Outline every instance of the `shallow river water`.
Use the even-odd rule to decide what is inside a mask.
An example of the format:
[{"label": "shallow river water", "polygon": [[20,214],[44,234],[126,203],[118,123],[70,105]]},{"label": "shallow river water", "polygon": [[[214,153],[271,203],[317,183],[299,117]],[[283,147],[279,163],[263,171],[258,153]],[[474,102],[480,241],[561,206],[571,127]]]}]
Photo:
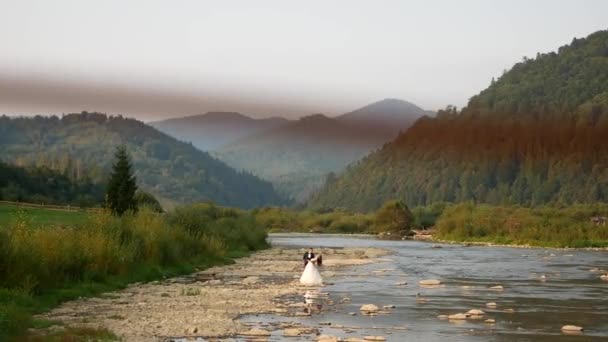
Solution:
[{"label": "shallow river water", "polygon": [[[608,270],[608,253],[597,251],[521,248],[441,245],[412,241],[387,241],[363,238],[310,235],[271,235],[272,244],[276,246],[321,247],[378,247],[390,250],[393,254],[386,257],[386,261],[369,265],[347,268],[330,279],[331,284],[321,289],[335,298],[351,297],[352,302],[338,305],[336,309],[303,318],[268,315],[244,316],[241,321],[260,322],[294,321],[309,326],[321,326],[321,333],[343,337],[373,335],[382,335],[391,341],[608,341],[608,281],[601,281],[599,270]],[[447,315],[467,311],[475,308],[486,311],[486,318],[496,319],[495,325],[472,320],[456,322],[438,319],[437,315]],[[352,317],[348,312],[358,312],[362,304],[395,305],[388,315],[369,316],[358,314]],[[585,328],[583,335],[568,335],[561,332],[561,327],[568,324],[581,326]],[[417,284],[422,279],[440,279],[443,285],[436,288],[423,288]],[[354,326],[361,327],[353,334],[318,323],[329,322],[333,325]],[[299,338],[282,337],[279,330],[270,337],[270,341],[295,341]],[[485,307],[488,302],[497,302],[496,308]],[[488,287],[502,285],[504,290],[493,290]],[[408,330],[397,330],[396,327],[406,326]],[[408,285],[396,286],[405,281]]]}]

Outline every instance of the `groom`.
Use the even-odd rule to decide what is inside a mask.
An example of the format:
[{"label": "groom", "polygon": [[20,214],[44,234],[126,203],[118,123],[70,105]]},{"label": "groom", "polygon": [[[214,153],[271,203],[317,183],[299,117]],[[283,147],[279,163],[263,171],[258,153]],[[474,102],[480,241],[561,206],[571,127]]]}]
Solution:
[{"label": "groom", "polygon": [[304,253],[303,259],[304,263],[304,267],[306,266],[309,261],[315,258],[314,251],[313,253],[313,248],[309,248],[309,250],[308,251]]}]

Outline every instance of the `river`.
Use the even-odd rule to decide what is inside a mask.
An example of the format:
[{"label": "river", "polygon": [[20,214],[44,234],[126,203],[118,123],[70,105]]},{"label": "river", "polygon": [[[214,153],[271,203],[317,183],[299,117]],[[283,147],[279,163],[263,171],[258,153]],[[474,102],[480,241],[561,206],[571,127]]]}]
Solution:
[{"label": "river", "polygon": [[[246,322],[264,322],[293,321],[310,326],[318,326],[323,334],[345,337],[351,336],[341,328],[336,329],[331,326],[359,326],[356,336],[381,335],[392,341],[608,341],[608,281],[601,280],[599,270],[608,270],[608,253],[599,251],[496,247],[450,245],[411,241],[388,241],[357,237],[315,235],[273,234],[270,238],[273,245],[294,247],[376,247],[390,250],[392,254],[384,262],[349,268],[337,274],[323,290],[335,298],[351,297],[352,302],[341,304],[320,314],[304,318],[269,315],[246,316],[241,319]],[[495,319],[496,324],[488,324],[481,320],[452,321],[439,319],[437,315],[447,315],[467,311],[471,309],[481,309],[486,312],[485,318]],[[359,314],[352,316],[347,313],[358,312],[361,305],[370,304],[395,306],[388,315],[368,316]],[[561,327],[568,324],[585,327],[582,335],[569,335],[561,332]],[[422,279],[440,279],[442,286],[434,288],[424,288],[417,284]],[[270,337],[270,341],[295,341],[299,338],[282,337],[278,331]],[[496,308],[485,307],[488,302],[496,302]],[[495,285],[502,285],[504,290],[491,290]],[[408,330],[395,330],[394,326],[405,326]],[[396,286],[405,281],[407,285]],[[330,322],[330,326],[319,323]]]}]

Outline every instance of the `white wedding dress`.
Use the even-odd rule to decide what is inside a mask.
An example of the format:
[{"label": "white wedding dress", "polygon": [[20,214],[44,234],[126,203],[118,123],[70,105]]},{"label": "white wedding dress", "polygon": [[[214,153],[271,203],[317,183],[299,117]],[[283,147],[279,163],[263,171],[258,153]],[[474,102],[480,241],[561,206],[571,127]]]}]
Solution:
[{"label": "white wedding dress", "polygon": [[306,266],[301,276],[300,281],[301,285],[314,286],[322,286],[322,278],[315,264],[316,262],[316,258],[309,261]]}]

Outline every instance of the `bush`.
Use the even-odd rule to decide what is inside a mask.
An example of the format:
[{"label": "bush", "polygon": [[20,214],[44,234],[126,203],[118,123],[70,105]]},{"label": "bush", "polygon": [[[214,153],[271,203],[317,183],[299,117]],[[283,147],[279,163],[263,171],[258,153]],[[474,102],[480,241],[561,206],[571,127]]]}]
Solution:
[{"label": "bush", "polygon": [[533,208],[511,207],[504,207],[485,205],[475,205],[471,203],[465,203],[447,207],[437,223],[437,237],[444,239],[462,241],[484,241],[508,244],[526,244],[557,247],[597,247],[608,246],[608,225],[595,225],[589,221],[592,216],[608,216],[608,204],[578,205],[564,208],[546,207]]},{"label": "bush", "polygon": [[[21,306],[16,301],[47,294],[65,288],[108,281],[115,278],[132,279],[134,274],[142,274],[143,279],[152,279],[162,274],[160,270],[196,263],[209,264],[209,260],[218,260],[233,251],[245,252],[267,247],[266,232],[251,215],[245,212],[215,206],[210,203],[177,208],[173,213],[162,215],[147,209],[117,217],[106,211],[93,214],[86,224],[67,228],[59,227],[33,228],[24,215],[0,231],[0,321],[0,341],[2,333],[13,335],[28,327],[33,305]],[[69,299],[74,296],[62,294],[60,300]]]}]

